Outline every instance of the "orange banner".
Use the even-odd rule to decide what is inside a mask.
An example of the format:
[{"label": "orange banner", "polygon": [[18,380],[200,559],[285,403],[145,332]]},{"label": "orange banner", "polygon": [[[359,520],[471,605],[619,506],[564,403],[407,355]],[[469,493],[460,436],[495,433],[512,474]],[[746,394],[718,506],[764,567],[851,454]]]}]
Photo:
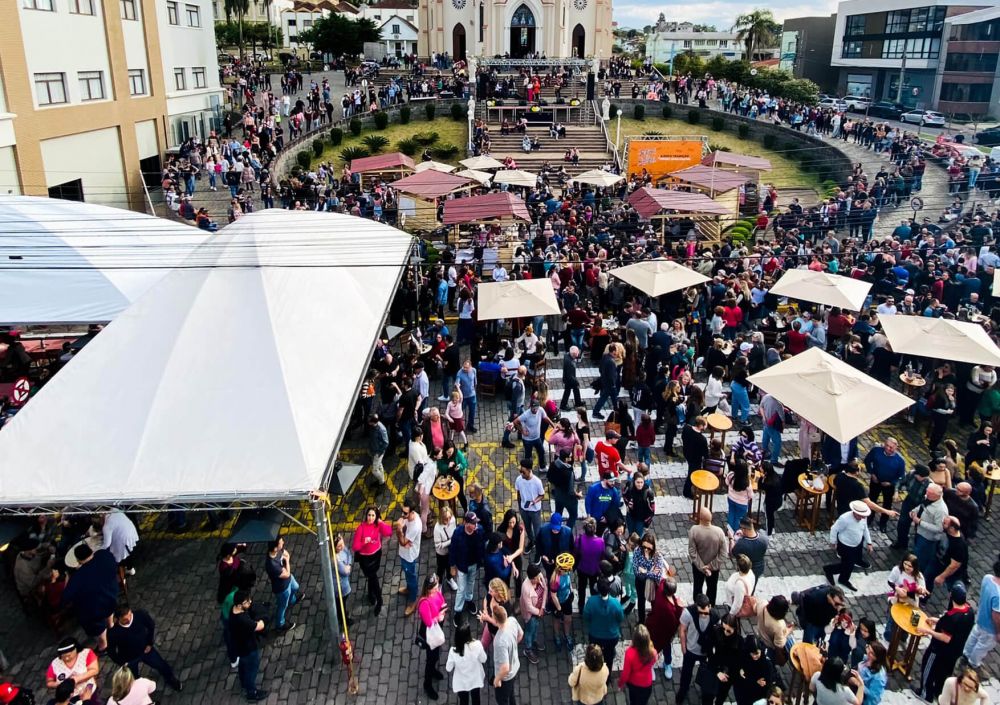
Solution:
[{"label": "orange banner", "polygon": [[628,146],[628,175],[641,174],[644,169],[650,174],[655,182],[667,175],[677,171],[700,163],[702,158],[703,140],[630,140]]}]

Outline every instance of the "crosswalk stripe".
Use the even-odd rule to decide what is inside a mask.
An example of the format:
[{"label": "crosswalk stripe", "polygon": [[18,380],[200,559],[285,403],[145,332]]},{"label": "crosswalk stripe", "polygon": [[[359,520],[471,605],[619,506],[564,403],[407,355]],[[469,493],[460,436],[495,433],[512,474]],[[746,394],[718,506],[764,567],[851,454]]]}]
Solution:
[{"label": "crosswalk stripe", "polygon": [[[767,564],[771,565],[772,561],[780,561],[782,553],[809,553],[820,555],[828,551],[832,561],[832,548],[828,540],[828,531],[819,531],[814,534],[805,531],[779,532],[768,536]],[[670,560],[686,561],[688,553],[688,537],[657,540],[657,549]],[[877,532],[872,534],[873,544],[876,549],[887,548],[893,542],[891,537]]]}]

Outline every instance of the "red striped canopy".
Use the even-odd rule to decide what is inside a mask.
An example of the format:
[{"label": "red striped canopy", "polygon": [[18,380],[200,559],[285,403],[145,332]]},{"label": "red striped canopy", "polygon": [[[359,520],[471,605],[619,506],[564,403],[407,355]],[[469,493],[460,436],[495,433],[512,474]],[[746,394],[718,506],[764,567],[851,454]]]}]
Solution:
[{"label": "red striped canopy", "polygon": [[399,152],[372,156],[352,160],[350,167],[351,171],[355,173],[361,173],[369,171],[390,170],[402,168],[414,169],[415,165],[413,159]]},{"label": "red striped canopy", "polygon": [[684,213],[690,213],[724,215],[728,215],[729,211],[726,207],[704,194],[662,189],[647,186],[633,192],[629,197],[629,202],[642,218],[649,218],[666,210]]},{"label": "red striped canopy", "polygon": [[525,203],[521,198],[508,192],[499,192],[476,196],[452,199],[445,202],[443,220],[444,225],[451,225],[490,219],[514,219],[530,222],[531,218]]}]

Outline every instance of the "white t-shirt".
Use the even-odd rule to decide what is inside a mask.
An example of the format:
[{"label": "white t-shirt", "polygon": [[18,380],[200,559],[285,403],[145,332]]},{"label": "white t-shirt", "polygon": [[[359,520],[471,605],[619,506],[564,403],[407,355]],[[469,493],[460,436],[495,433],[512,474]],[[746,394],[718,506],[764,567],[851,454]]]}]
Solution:
[{"label": "white t-shirt", "polygon": [[403,533],[405,537],[410,543],[408,546],[400,545],[399,550],[399,555],[401,559],[409,562],[413,562],[419,559],[421,536],[423,528],[420,516],[414,511],[412,518],[405,520],[404,525]]}]

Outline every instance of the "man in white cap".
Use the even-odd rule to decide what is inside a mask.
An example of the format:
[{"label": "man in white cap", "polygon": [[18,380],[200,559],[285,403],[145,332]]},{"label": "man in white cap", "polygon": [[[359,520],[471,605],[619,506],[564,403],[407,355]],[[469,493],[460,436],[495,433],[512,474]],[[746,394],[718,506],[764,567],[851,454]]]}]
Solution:
[{"label": "man in white cap", "polygon": [[839,572],[838,582],[852,591],[857,591],[857,587],[849,581],[855,566],[863,563],[863,550],[866,545],[869,552],[873,552],[873,544],[867,521],[872,511],[866,503],[854,500],[850,505],[850,510],[839,517],[830,530],[830,541],[836,549],[840,562],[824,565],[823,570],[829,583],[834,584],[834,575]]}]

